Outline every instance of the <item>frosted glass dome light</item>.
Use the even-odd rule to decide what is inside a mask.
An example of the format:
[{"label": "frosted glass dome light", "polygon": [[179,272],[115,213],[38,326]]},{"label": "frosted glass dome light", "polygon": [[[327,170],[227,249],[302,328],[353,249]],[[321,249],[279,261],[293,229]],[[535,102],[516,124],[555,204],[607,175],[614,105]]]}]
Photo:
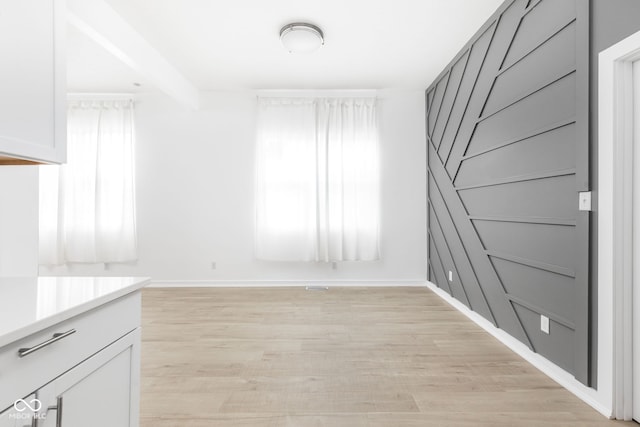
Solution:
[{"label": "frosted glass dome light", "polygon": [[292,23],[284,26],[280,31],[280,38],[283,45],[290,53],[305,53],[314,51],[324,44],[323,32],[317,26],[306,23]]}]

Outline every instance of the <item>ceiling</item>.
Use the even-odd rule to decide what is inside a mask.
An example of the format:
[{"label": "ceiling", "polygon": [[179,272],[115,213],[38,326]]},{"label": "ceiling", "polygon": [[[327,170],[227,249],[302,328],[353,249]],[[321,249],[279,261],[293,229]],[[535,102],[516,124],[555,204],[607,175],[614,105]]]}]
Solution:
[{"label": "ceiling", "polygon": [[[104,0],[172,65],[199,90],[288,89],[425,89],[504,0],[160,0]],[[152,85],[82,33],[70,27],[68,31],[68,82],[70,92],[132,92],[154,90]],[[325,46],[311,54],[290,54],[279,43],[279,30],[284,24],[299,21],[309,22],[319,26],[325,34]]]}]

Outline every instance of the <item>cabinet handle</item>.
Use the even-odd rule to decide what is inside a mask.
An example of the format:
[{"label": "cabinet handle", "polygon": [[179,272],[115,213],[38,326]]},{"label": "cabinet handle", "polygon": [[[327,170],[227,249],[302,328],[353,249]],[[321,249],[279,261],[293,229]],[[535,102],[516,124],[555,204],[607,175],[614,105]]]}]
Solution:
[{"label": "cabinet handle", "polygon": [[51,339],[48,340],[29,348],[19,348],[18,353],[19,357],[24,357],[62,339],[67,337],[77,332],[74,328],[68,331],[63,333],[54,333]]},{"label": "cabinet handle", "polygon": [[56,423],[56,427],[62,427],[63,404],[63,396],[59,396],[57,399],[57,404]]},{"label": "cabinet handle", "polygon": [[[63,400],[63,396],[56,397],[56,406],[49,406],[44,414],[47,418],[49,411],[56,411],[56,422],[55,427],[62,427],[62,416]],[[37,427],[41,426],[40,421],[45,421],[37,416],[34,416],[33,421],[31,427]]]}]

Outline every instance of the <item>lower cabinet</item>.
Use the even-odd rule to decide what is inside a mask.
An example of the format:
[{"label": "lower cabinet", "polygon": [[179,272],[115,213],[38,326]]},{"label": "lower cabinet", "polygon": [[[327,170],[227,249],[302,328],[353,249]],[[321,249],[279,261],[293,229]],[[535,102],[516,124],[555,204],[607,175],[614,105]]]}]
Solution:
[{"label": "lower cabinet", "polygon": [[0,413],[0,427],[33,427],[35,412],[39,407],[40,405],[36,399],[36,395],[32,394],[16,401],[13,406]]},{"label": "lower cabinet", "polygon": [[36,397],[42,406],[35,416],[37,427],[137,427],[139,423],[139,383],[140,329],[136,329],[62,375],[36,392]]}]

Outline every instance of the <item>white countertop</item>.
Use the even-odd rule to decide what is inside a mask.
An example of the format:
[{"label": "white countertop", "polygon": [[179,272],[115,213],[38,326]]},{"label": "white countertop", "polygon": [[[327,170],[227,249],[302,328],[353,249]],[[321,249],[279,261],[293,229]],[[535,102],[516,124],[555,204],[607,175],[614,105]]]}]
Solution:
[{"label": "white countertop", "polygon": [[135,277],[36,277],[32,278],[0,278],[0,348],[39,331],[140,289],[149,283],[149,278]]}]

